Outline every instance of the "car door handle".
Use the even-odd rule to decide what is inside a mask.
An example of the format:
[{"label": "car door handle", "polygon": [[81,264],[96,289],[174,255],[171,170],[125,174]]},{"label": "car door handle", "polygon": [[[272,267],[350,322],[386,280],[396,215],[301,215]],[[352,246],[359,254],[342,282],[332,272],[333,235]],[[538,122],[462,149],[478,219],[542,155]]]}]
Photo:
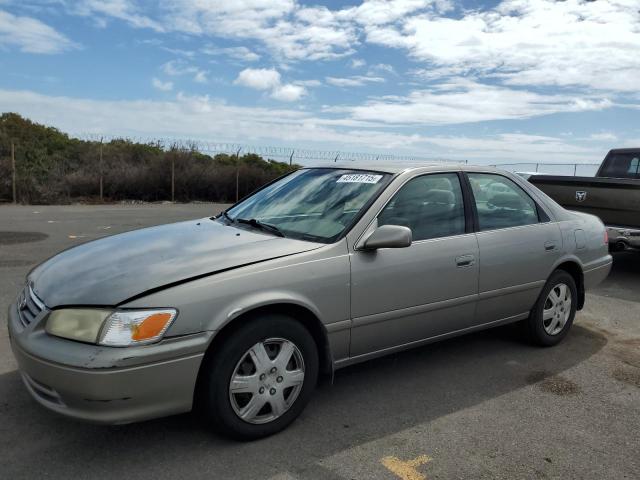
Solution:
[{"label": "car door handle", "polygon": [[551,251],[556,249],[556,244],[553,242],[546,242],[544,245],[546,251]]},{"label": "car door handle", "polygon": [[455,259],[457,267],[469,267],[475,265],[475,256],[473,255],[461,255],[463,256],[459,256]]}]

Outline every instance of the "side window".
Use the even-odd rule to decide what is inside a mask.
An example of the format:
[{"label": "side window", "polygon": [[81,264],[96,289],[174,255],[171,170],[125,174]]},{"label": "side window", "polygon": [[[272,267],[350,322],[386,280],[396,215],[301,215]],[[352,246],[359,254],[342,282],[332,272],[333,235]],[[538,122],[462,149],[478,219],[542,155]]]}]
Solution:
[{"label": "side window", "polygon": [[629,169],[627,173],[636,175],[637,176],[640,171],[640,158],[636,157],[635,157],[631,160],[630,164]]},{"label": "side window", "polygon": [[537,207],[534,201],[523,189],[507,178],[500,175],[479,173],[469,173],[468,175],[475,199],[481,231],[527,225],[539,223]]},{"label": "side window", "polygon": [[454,174],[428,174],[412,179],[401,188],[380,214],[378,218],[378,225],[399,225],[409,227],[412,231],[413,241],[457,235],[465,233],[465,218],[462,192],[458,176]]}]

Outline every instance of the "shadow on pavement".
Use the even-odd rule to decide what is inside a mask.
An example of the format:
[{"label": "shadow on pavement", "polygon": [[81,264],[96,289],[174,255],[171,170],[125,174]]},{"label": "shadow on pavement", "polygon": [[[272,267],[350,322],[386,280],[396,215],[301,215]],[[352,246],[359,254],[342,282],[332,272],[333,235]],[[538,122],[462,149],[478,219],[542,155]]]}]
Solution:
[{"label": "shadow on pavement", "polygon": [[619,252],[613,254],[613,266],[609,277],[594,289],[589,293],[636,302],[639,300],[637,292],[640,291],[640,252]]},{"label": "shadow on pavement", "polygon": [[424,423],[522,388],[533,381],[557,374],[588,359],[606,344],[605,338],[576,324],[564,343],[555,348],[538,348],[521,343],[514,327],[506,327],[473,334],[379,359],[338,371],[333,386],[322,385],[304,413],[289,429],[274,437],[251,443],[235,443],[211,433],[198,417],[190,414],[125,426],[107,427],[84,424],[60,417],[45,410],[30,399],[16,371],[0,376],[0,448],[3,452],[0,478],[40,477],[59,478],[265,478],[285,470],[301,477],[316,476],[330,478],[330,471],[318,472],[317,461],[348,448],[392,434],[420,423]]}]

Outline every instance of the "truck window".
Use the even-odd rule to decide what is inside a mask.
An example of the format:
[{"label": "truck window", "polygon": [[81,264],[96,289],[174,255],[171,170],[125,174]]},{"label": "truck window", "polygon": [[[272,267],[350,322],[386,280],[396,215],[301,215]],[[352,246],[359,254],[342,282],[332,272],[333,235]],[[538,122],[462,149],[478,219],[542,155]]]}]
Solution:
[{"label": "truck window", "polygon": [[605,160],[600,176],[614,178],[640,178],[640,152],[634,152],[630,153],[614,153],[609,155]]}]

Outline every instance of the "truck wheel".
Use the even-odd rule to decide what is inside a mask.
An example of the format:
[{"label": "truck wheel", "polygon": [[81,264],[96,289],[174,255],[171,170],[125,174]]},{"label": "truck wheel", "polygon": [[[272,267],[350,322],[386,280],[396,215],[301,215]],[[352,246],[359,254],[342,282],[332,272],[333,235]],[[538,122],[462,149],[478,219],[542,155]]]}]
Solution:
[{"label": "truck wheel", "polygon": [[571,327],[576,313],[578,296],[575,282],[573,278],[568,272],[561,270],[556,270],[551,275],[541,293],[529,317],[525,322],[527,337],[536,344],[544,346],[552,346],[558,344],[567,334]]},{"label": "truck wheel", "polygon": [[313,338],[304,326],[292,318],[283,315],[269,314],[253,319],[230,336],[208,360],[203,373],[204,388],[201,406],[216,430],[235,439],[250,440],[268,436],[284,429],[297,418],[308,402],[317,383],[319,363],[317,347]]}]

